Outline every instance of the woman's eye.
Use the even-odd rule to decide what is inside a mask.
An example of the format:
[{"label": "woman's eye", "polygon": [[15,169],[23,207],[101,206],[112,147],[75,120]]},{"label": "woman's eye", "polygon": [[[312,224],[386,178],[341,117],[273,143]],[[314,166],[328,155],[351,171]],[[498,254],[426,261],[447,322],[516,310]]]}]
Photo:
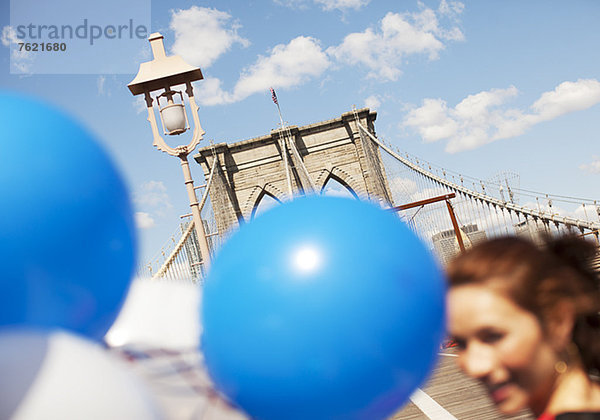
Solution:
[{"label": "woman's eye", "polygon": [[482,342],[490,344],[493,344],[499,341],[503,338],[504,338],[504,333],[503,333],[496,331],[486,331],[481,334],[481,338]]}]

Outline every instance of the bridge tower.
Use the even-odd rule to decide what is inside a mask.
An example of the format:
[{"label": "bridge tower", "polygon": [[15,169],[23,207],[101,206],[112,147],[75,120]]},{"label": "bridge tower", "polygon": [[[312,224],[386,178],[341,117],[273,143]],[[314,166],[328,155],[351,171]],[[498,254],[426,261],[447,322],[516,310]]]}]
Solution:
[{"label": "bridge tower", "polygon": [[202,166],[207,179],[216,158],[215,171],[209,191],[219,233],[222,238],[242,223],[249,221],[258,205],[265,195],[283,203],[295,196],[322,191],[329,180],[333,179],[347,188],[359,198],[376,202],[385,207],[392,205],[392,197],[379,150],[375,144],[358,128],[357,121],[375,135],[374,124],[377,114],[367,108],[344,113],[337,118],[300,127],[294,126],[274,130],[268,135],[230,144],[224,143],[201,148],[193,158]]}]

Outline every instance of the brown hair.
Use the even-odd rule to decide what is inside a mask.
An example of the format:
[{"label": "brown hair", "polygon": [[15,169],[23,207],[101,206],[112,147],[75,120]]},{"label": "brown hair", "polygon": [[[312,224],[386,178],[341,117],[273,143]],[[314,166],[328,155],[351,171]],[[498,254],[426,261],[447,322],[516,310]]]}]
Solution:
[{"label": "brown hair", "polygon": [[543,247],[538,247],[531,242],[517,237],[506,237],[489,240],[476,246],[454,259],[447,268],[450,287],[474,283],[484,284],[499,290],[505,294],[519,306],[535,315],[539,320],[542,327],[546,328],[547,322],[558,302],[566,298],[573,303],[575,311],[575,322],[572,334],[572,341],[577,345],[585,369],[596,381],[600,372],[600,283],[598,274],[593,271],[589,263],[592,258],[597,252],[597,247],[591,242],[572,236],[546,238]]}]

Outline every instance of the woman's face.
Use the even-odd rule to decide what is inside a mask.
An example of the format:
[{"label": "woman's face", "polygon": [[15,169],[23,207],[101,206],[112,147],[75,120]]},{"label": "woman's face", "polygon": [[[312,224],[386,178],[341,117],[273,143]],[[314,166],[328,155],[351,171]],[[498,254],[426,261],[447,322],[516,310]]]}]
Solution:
[{"label": "woman's face", "polygon": [[448,296],[448,312],[449,332],[458,345],[458,365],[470,376],[482,382],[500,411],[506,414],[512,414],[528,406],[535,412],[542,410],[551,391],[555,378],[554,366],[558,359],[554,351],[545,338],[540,323],[533,314],[517,306],[514,302],[497,291],[484,285],[461,285],[450,289]]}]

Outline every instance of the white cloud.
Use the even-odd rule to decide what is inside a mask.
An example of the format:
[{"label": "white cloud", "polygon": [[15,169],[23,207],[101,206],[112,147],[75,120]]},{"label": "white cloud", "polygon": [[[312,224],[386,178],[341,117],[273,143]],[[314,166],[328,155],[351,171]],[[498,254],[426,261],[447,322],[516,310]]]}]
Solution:
[{"label": "white cloud", "polygon": [[[454,41],[464,39],[464,35],[458,27],[454,26],[448,29],[440,26],[437,12],[429,8],[422,8],[421,12],[400,14],[390,12],[382,19],[378,28],[369,28],[362,32],[350,33],[339,46],[327,48],[327,52],[341,63],[366,66],[369,70],[369,77],[395,81],[401,74],[401,67],[406,56],[417,54],[427,55],[430,60],[437,59],[440,51],[445,48],[444,41]],[[461,8],[457,6],[452,9],[456,13]]]},{"label": "white cloud", "polygon": [[564,114],[589,108],[600,101],[600,81],[593,79],[581,79],[576,82],[571,82],[567,81],[560,84],[552,91],[543,93],[541,96],[531,107],[542,121],[553,119]]},{"label": "white cloud", "polygon": [[365,107],[372,109],[377,109],[381,104],[381,100],[379,96],[377,95],[372,95],[365,99]]},{"label": "white cloud", "polygon": [[[368,28],[365,32],[348,34],[341,45],[324,50],[318,39],[306,36],[298,36],[287,44],[276,45],[265,55],[259,55],[255,63],[243,69],[234,87],[230,89],[225,88],[219,78],[208,77],[198,84],[198,100],[203,105],[208,106],[238,102],[255,93],[267,92],[269,88],[292,88],[319,77],[332,65],[332,59],[343,65],[365,65],[370,69],[369,76],[393,81],[401,74],[400,67],[405,56],[411,54],[427,54],[432,60],[444,46],[442,41],[463,39],[462,32],[456,27],[449,29],[441,28],[437,16],[451,15],[456,16],[462,12],[461,2],[441,2],[439,13],[420,4],[421,12],[400,14],[389,13],[381,20],[379,29]],[[194,64],[210,65],[218,56],[226,51],[237,41],[247,46],[247,41],[237,35],[237,24],[232,24],[230,30],[224,26],[232,19],[229,14],[217,10],[193,6],[188,10],[174,12],[171,26],[176,32],[176,40],[173,50]],[[314,0],[327,7],[360,7],[368,4],[368,0]],[[209,31],[213,51],[204,51],[206,46],[198,46],[198,39],[208,39],[207,34],[200,31]],[[305,1],[289,0],[276,3],[292,6],[303,5]],[[369,98],[369,103],[381,104],[381,98]],[[198,62],[202,58],[206,60],[204,64]]]},{"label": "white cloud", "polygon": [[231,15],[216,9],[193,6],[189,9],[172,11],[170,27],[175,32],[175,41],[172,48],[172,52],[179,55],[190,64],[204,68],[209,67],[224,53],[231,49],[234,44],[238,43],[245,47],[249,45],[249,41],[238,35],[239,24],[231,19]]},{"label": "white cloud", "polygon": [[200,104],[206,106],[210,106],[230,103],[235,102],[231,93],[224,91],[221,86],[221,79],[211,77],[207,77],[194,86],[198,93],[195,95]]},{"label": "white cloud", "polygon": [[199,86],[200,92],[199,97],[202,105],[213,105],[240,101],[255,93],[268,91],[270,87],[279,88],[288,88],[300,85],[313,78],[320,76],[330,65],[329,59],[320,46],[318,40],[310,37],[300,36],[287,43],[275,46],[267,56],[259,56],[255,63],[243,71],[231,94],[221,89],[221,81],[213,78],[205,79]]},{"label": "white cloud", "polygon": [[523,207],[536,211],[538,211],[546,215],[554,215],[562,217],[575,217],[575,212],[566,209],[556,205],[551,199],[544,199],[546,198],[535,201],[529,201],[524,204],[523,203]]},{"label": "white cloud", "polygon": [[392,194],[394,198],[401,197],[405,200],[412,200],[413,196],[418,192],[418,187],[415,181],[409,178],[393,177],[389,182],[390,187]]},{"label": "white cloud", "polygon": [[292,87],[303,83],[311,78],[320,76],[330,64],[328,59],[316,39],[309,37],[299,36],[286,45],[280,44],[272,49],[269,56],[262,56],[258,58],[257,62],[242,72],[241,76],[234,89],[234,97],[242,99],[256,92],[267,90],[270,86],[277,87]]},{"label": "white cloud", "polygon": [[[447,193],[442,189],[437,187],[435,188],[425,188],[421,189],[413,179],[405,178],[399,176],[391,179],[389,182],[392,194],[395,200],[399,200],[403,202],[397,204],[404,204],[422,200],[441,195]],[[429,209],[434,208],[431,205]]]},{"label": "white cloud", "polygon": [[592,162],[588,163],[582,164],[578,167],[583,171],[591,173],[600,174],[600,157],[598,156],[594,156]]},{"label": "white cloud", "polygon": [[274,3],[283,6],[293,8],[291,9],[303,10],[307,9],[309,6],[309,0],[273,0]]},{"label": "white cloud", "polygon": [[99,75],[97,79],[97,86],[98,94],[100,95],[104,95],[105,93],[105,88],[104,90],[106,79],[107,78],[103,75]]},{"label": "white cloud", "polygon": [[557,86],[553,91],[545,92],[526,110],[504,107],[505,103],[520,93],[514,86],[504,89],[493,89],[468,96],[453,108],[448,106],[445,100],[428,98],[424,100],[421,106],[410,111],[403,121],[403,126],[410,127],[416,130],[425,142],[433,142],[447,139],[446,151],[452,153],[476,148],[493,141],[519,136],[536,124],[553,119],[570,112],[586,109],[600,102],[600,82],[594,79],[581,79],[575,82],[566,81]]},{"label": "white cloud", "polygon": [[12,27],[7,25],[3,27],[0,39],[2,43],[5,47],[11,48],[11,64],[21,73],[31,73],[31,66],[34,59],[34,52],[29,52],[24,49],[21,50],[16,46],[22,41],[17,38],[16,30]]},{"label": "white cloud", "polygon": [[17,41],[16,31],[12,27],[7,25],[8,26],[4,26],[2,31],[1,40],[2,44],[6,47],[10,47],[12,43],[16,43]]},{"label": "white cloud", "polygon": [[456,1],[452,1],[442,0],[438,8],[438,11],[440,15],[456,19],[458,15],[462,14],[464,10],[464,4],[460,2]]},{"label": "white cloud", "polygon": [[[444,190],[438,187],[432,188],[425,188],[421,190],[418,190],[410,196],[412,202],[419,201],[445,194]],[[427,212],[428,211],[435,211],[436,208],[434,204],[428,208]]]},{"label": "white cloud", "polygon": [[450,137],[455,134],[458,128],[456,122],[448,116],[448,110],[446,102],[440,99],[425,99],[421,107],[411,111],[404,121],[404,125],[416,128],[425,142],[431,142]]},{"label": "white cloud", "polygon": [[155,221],[149,213],[145,212],[136,212],[135,214],[135,218],[136,226],[140,229],[148,229],[153,227],[156,225]]},{"label": "white cloud", "polygon": [[[576,219],[589,221],[596,222],[600,221],[600,214],[598,214],[598,211],[595,206],[591,205],[588,206],[580,205],[573,211],[573,215]],[[600,167],[599,170],[600,173]]]},{"label": "white cloud", "polygon": [[321,5],[324,10],[328,11],[336,9],[340,10],[353,9],[358,10],[368,4],[371,0],[314,0],[315,3]]},{"label": "white cloud", "polygon": [[[113,92],[113,88],[117,85],[119,89],[122,89],[122,85],[117,79],[116,75],[111,74],[109,75],[99,75],[96,80],[97,90],[99,96],[104,96],[111,97]],[[143,95],[139,95],[135,98],[143,99]],[[144,104],[144,111],[145,109],[145,101],[141,100]]]},{"label": "white cloud", "polygon": [[[348,9],[353,9],[358,10],[368,4],[372,0],[313,0],[314,4],[321,6],[322,9],[326,11],[339,10],[344,11]],[[280,5],[297,9],[306,9],[309,5],[309,0],[274,0],[275,3]]]},{"label": "white cloud", "polygon": [[133,98],[132,105],[134,108],[137,114],[139,114],[147,111],[147,107],[146,102],[144,98],[144,95],[138,95]]},{"label": "white cloud", "polygon": [[148,181],[142,185],[133,195],[133,200],[137,207],[145,210],[148,209],[153,210],[156,214],[163,215],[168,210],[172,208],[173,206],[167,193],[167,189],[161,181]]}]

